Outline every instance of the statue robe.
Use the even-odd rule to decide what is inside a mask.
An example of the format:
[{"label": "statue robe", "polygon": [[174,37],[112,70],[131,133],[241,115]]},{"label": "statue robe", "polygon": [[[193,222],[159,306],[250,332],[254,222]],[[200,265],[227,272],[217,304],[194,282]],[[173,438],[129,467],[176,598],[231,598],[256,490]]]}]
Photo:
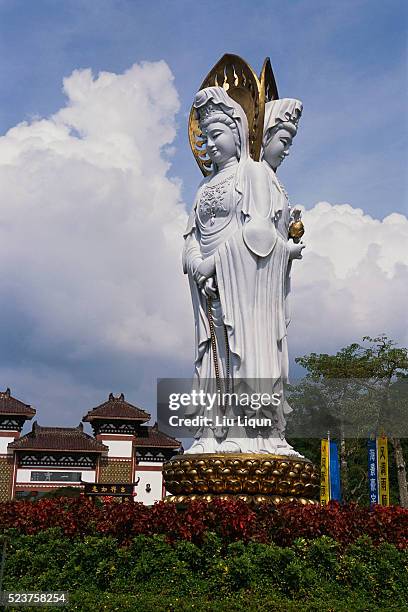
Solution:
[{"label": "statue robe", "polygon": [[[214,254],[219,300],[213,302],[213,317],[216,329],[218,359],[221,377],[225,375],[227,359],[226,345],[223,341],[224,325],[228,336],[230,372],[235,391],[240,380],[248,381],[253,393],[273,393],[282,391],[282,383],[288,376],[287,326],[288,322],[287,299],[289,291],[289,275],[290,267],[287,235],[283,236],[287,201],[278,184],[265,165],[248,159],[238,165],[231,189],[229,220],[209,240],[200,224],[199,203],[209,179],[200,185],[185,234],[186,241],[183,256],[184,272],[188,273],[195,319],[195,379],[200,388],[215,376],[206,299],[194,279],[194,274],[201,260]],[[250,431],[234,428],[225,431],[200,429],[195,437],[202,440],[202,452],[230,450],[245,452],[277,452],[278,441],[284,440],[285,416],[291,410],[284,399],[279,407],[267,406],[257,410],[257,417],[271,418],[274,424],[268,429]],[[254,410],[248,407],[244,412],[248,416],[254,416]]]}]

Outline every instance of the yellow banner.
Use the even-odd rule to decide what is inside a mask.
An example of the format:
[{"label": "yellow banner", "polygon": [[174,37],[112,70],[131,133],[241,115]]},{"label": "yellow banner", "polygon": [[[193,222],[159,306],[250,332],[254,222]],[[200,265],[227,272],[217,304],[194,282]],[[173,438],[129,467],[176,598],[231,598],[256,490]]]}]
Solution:
[{"label": "yellow banner", "polygon": [[386,437],[382,436],[382,437],[377,438],[377,450],[378,472],[378,490],[379,504],[385,506],[389,506],[390,501],[389,496],[389,484],[388,461],[388,446]]},{"label": "yellow banner", "polygon": [[320,491],[320,501],[321,505],[326,505],[330,500],[329,477],[329,441],[324,438],[321,442],[321,468]]}]

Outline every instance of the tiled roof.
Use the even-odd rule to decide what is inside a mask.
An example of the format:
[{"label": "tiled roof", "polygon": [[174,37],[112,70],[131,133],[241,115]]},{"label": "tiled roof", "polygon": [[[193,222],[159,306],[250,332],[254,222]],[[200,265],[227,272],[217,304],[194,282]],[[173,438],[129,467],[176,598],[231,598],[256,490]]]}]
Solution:
[{"label": "tiled roof", "polygon": [[158,430],[157,423],[153,426],[148,426],[140,428],[139,432],[143,432],[143,435],[138,435],[135,441],[136,449],[138,446],[151,447],[166,447],[176,449],[180,447],[181,443],[177,440]]},{"label": "tiled roof", "polygon": [[20,450],[64,451],[83,452],[104,452],[108,450],[106,446],[91,436],[83,432],[83,427],[81,423],[78,427],[71,428],[55,427],[41,427],[34,421],[32,431],[13,442],[8,445],[9,449]]},{"label": "tiled roof", "polygon": [[26,416],[29,420],[36,414],[36,410],[32,407],[11,396],[10,388],[7,388],[5,392],[0,392],[0,415],[13,415]]},{"label": "tiled roof", "polygon": [[83,421],[90,422],[97,420],[118,420],[146,422],[150,420],[150,414],[139,408],[125,401],[123,392],[119,397],[115,397],[111,392],[107,401],[91,410],[83,417]]}]

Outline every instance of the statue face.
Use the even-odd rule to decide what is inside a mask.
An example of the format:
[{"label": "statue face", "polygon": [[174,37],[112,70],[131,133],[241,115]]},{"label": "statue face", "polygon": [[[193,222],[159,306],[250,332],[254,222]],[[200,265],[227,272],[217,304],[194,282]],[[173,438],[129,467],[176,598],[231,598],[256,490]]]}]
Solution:
[{"label": "statue face", "polygon": [[282,162],[289,153],[289,149],[292,144],[293,139],[295,135],[292,131],[284,128],[279,128],[273,135],[267,144],[264,148],[263,157],[270,166],[275,170]]},{"label": "statue face", "polygon": [[236,144],[233,132],[229,126],[220,122],[213,122],[202,131],[207,141],[207,152],[209,157],[213,163],[218,166],[233,158],[237,158]]}]

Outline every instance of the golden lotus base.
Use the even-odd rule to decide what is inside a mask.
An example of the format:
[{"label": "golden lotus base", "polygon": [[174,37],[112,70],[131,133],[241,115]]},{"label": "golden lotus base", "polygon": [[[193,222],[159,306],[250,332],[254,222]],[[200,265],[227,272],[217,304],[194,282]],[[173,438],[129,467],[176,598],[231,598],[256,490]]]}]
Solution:
[{"label": "golden lotus base", "polygon": [[316,468],[309,460],[291,456],[274,455],[270,454],[222,453],[216,454],[177,455],[163,465],[163,476],[166,489],[172,495],[165,499],[169,502],[180,503],[194,499],[210,500],[214,498],[239,498],[252,503],[271,502],[275,504],[296,500],[303,504],[317,503],[320,485],[320,475]]},{"label": "golden lotus base", "polygon": [[169,495],[165,497],[163,501],[167,503],[182,504],[191,501],[195,501],[199,500],[208,502],[214,499],[221,499],[225,500],[234,499],[242,500],[251,505],[257,505],[265,503],[271,503],[276,506],[289,502],[297,502],[303,505],[315,504],[314,505],[320,504],[317,500],[300,497],[287,497],[275,495],[223,495],[205,494],[203,495]]}]

